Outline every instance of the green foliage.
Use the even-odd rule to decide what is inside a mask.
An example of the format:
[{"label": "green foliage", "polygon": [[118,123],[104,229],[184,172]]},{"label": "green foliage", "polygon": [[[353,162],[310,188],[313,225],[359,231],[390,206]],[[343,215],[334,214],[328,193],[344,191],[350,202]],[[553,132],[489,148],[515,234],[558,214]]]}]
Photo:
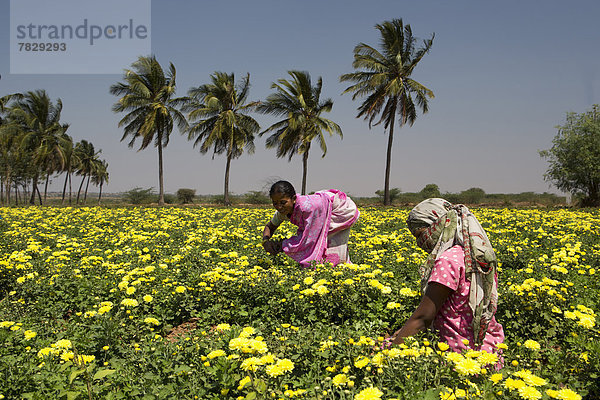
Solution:
[{"label": "green foliage", "polygon": [[[260,230],[272,214],[271,208],[193,208],[189,207],[69,208],[0,208],[0,393],[7,399],[85,398],[100,399],[175,398],[223,399],[252,398],[293,398],[284,391],[305,390],[302,399],[354,399],[363,390],[374,386],[384,393],[381,399],[401,398],[438,399],[449,390],[479,391],[484,399],[521,398],[504,384],[525,369],[548,382],[538,390],[569,388],[590,399],[599,397],[600,339],[597,322],[600,306],[600,284],[596,277],[600,247],[595,228],[600,222],[599,210],[527,210],[478,208],[474,210],[488,233],[500,260],[498,320],[504,327],[508,347],[504,352],[504,366],[499,372],[491,365],[468,376],[460,373],[443,353],[439,353],[435,333],[418,334],[406,347],[393,346],[394,353],[379,350],[381,338],[398,328],[419,304],[419,267],[425,257],[406,228],[407,208],[361,208],[361,217],[353,228],[349,246],[354,264],[303,269],[285,255],[267,256],[260,245]],[[280,375],[269,374],[267,360],[253,370],[242,364],[252,357],[260,358],[268,354],[278,359],[289,359],[295,368]],[[264,342],[266,353],[236,350],[231,341],[251,327],[254,332],[244,338]],[[276,232],[277,240],[294,234],[295,228],[284,222]],[[335,385],[333,378],[343,373],[352,384]],[[502,382],[495,384],[489,378],[495,372],[502,373]],[[70,340],[71,346],[59,345],[59,340]],[[82,364],[75,355],[88,355]]]},{"label": "green foliage", "polygon": [[389,184],[393,132],[397,117],[399,126],[413,125],[417,117],[417,110],[421,109],[424,114],[428,111],[428,100],[434,97],[433,91],[413,79],[412,75],[418,64],[429,51],[433,43],[434,35],[428,40],[424,40],[422,48],[416,46],[417,38],[413,36],[411,26],[403,23],[402,19],[395,19],[375,25],[381,37],[379,50],[362,42],[355,47],[353,66],[355,72],[342,75],[339,80],[353,82],[343,93],[353,93],[353,100],[362,97],[366,97],[359,107],[357,117],[362,117],[369,122],[369,127],[382,123],[389,132],[384,190],[384,205],[390,205]]},{"label": "green foliage", "polygon": [[254,139],[260,128],[258,122],[248,114],[256,104],[256,102],[247,103],[250,86],[250,75],[246,74],[239,83],[235,83],[235,75],[216,71],[211,76],[211,83],[191,88],[188,92],[188,98],[183,109],[189,112],[188,117],[192,123],[187,130],[189,140],[194,140],[194,147],[199,146],[202,155],[212,150],[213,154],[226,154],[226,164],[224,198],[224,205],[230,205],[229,192],[229,174],[231,160],[239,158],[245,150],[251,155],[255,150]]},{"label": "green foliage", "polygon": [[544,176],[549,181],[562,191],[569,192],[577,196],[583,197],[582,206],[600,206],[600,117],[598,105],[594,105],[591,110],[581,114],[573,113],[567,113],[565,124],[557,127],[559,133],[554,137],[552,149],[540,151],[540,156],[547,159],[550,164]]},{"label": "green foliage", "polygon": [[333,103],[331,99],[321,99],[322,81],[320,76],[316,85],[312,85],[310,74],[305,71],[288,71],[291,79],[280,79],[270,87],[276,91],[267,97],[266,101],[260,103],[257,107],[257,111],[275,116],[281,119],[261,133],[261,137],[264,133],[273,132],[267,139],[266,144],[267,148],[275,148],[277,157],[287,157],[290,161],[294,155],[303,155],[303,175],[301,193],[306,193],[307,162],[312,141],[316,139],[322,152],[322,158],[326,155],[327,149],[324,132],[330,135],[337,134],[342,137],[342,130],[338,124],[321,115],[332,110]]},{"label": "green foliage", "polygon": [[271,200],[268,195],[261,191],[249,191],[244,197],[244,201],[249,204],[271,204]]},{"label": "green foliage", "polygon": [[465,204],[478,204],[482,202],[486,194],[484,190],[480,188],[471,188],[461,192],[459,196]]},{"label": "green foliage", "polygon": [[170,135],[175,125],[183,132],[188,128],[186,117],[178,110],[184,102],[185,98],[175,98],[176,86],[176,70],[174,65],[170,62],[168,71],[165,73],[161,65],[154,56],[141,56],[124,72],[123,81],[110,86],[110,93],[116,96],[121,96],[111,109],[116,113],[127,113],[119,122],[118,126],[123,127],[124,131],[121,141],[129,137],[128,147],[133,147],[137,139],[141,141],[140,150],[147,148],[152,142],[158,148],[159,168],[159,197],[158,204],[162,205],[164,201],[164,195],[162,163],[162,149],[168,144]]},{"label": "green foliage", "polygon": [[195,195],[195,189],[181,188],[177,190],[176,195],[179,202],[183,204],[193,203],[193,202]]},{"label": "green foliage", "polygon": [[[389,204],[393,204],[395,200],[397,200],[399,197],[401,193],[400,188],[393,188],[389,190]],[[375,194],[380,197],[383,202],[385,203],[385,191],[383,190],[376,190]]]},{"label": "green foliage", "polygon": [[432,198],[437,198],[441,197],[441,194],[439,188],[437,184],[428,184],[419,192],[423,199]]},{"label": "green foliage", "polygon": [[145,189],[142,189],[141,187],[137,187],[123,193],[123,199],[128,203],[136,205],[142,204],[146,204],[150,203],[154,201],[156,195],[153,187]]}]

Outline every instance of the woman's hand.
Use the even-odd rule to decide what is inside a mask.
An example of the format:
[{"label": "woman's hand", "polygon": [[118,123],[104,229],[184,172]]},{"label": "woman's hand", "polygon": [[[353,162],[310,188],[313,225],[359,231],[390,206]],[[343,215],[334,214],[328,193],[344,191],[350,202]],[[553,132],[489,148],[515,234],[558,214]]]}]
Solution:
[{"label": "woman's hand", "polygon": [[268,240],[263,242],[263,246],[266,252],[267,251],[270,255],[275,255],[282,251],[282,249],[281,242],[279,241]]}]

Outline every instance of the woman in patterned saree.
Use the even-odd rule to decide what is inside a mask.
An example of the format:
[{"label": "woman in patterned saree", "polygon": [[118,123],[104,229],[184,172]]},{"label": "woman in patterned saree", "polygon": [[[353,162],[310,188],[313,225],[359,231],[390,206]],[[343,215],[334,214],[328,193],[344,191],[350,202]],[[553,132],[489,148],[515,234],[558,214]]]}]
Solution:
[{"label": "woman in patterned saree", "polygon": [[[266,225],[263,232],[263,247],[271,254],[283,252],[299,263],[303,267],[309,267],[311,262],[330,262],[334,265],[345,262],[350,262],[347,245],[351,227],[359,217],[359,212],[354,202],[342,192],[337,190],[331,190],[319,191],[312,195],[297,195],[293,186],[288,181],[279,181],[272,185],[269,194],[276,212],[272,218]],[[281,223],[287,220],[298,227],[296,235],[281,241],[276,241],[271,239],[274,232]]]},{"label": "woman in patterned saree", "polygon": [[432,198],[419,203],[410,213],[407,220],[408,228],[415,237],[418,246],[430,254],[421,268],[421,284],[423,296],[418,307],[404,325],[387,340],[393,343],[402,343],[402,338],[411,336],[431,325],[439,332],[440,338],[448,344],[453,351],[460,351],[468,347],[492,353],[498,352],[498,345],[504,341],[503,327],[494,318],[497,307],[497,260],[487,235],[473,214],[463,205],[454,205],[442,199]]}]

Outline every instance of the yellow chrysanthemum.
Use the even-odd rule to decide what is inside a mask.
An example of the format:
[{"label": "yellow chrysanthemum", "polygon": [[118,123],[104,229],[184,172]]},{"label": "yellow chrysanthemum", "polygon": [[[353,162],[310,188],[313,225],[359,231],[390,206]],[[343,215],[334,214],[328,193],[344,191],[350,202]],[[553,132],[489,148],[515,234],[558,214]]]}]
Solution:
[{"label": "yellow chrysanthemum", "polygon": [[379,400],[383,394],[383,392],[377,388],[373,387],[369,387],[369,388],[364,389],[361,391],[356,395],[355,394],[354,400]]}]

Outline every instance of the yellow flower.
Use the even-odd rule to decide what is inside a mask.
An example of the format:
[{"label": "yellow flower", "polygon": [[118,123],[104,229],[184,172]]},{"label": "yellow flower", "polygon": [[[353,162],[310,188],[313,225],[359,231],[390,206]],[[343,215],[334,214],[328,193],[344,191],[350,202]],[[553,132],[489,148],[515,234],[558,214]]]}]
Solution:
[{"label": "yellow flower", "polygon": [[127,307],[137,307],[139,304],[137,300],[136,299],[126,298],[121,301],[121,305],[123,305]]},{"label": "yellow flower", "polygon": [[533,340],[529,339],[524,342],[524,346],[529,349],[534,350],[539,350],[540,348],[540,344]]},{"label": "yellow flower", "polygon": [[497,363],[498,361],[498,355],[494,353],[488,353],[484,351],[482,351],[480,355],[477,357],[477,361],[478,361],[483,365],[493,365]]},{"label": "yellow flower", "polygon": [[562,400],[581,400],[582,398],[580,395],[570,389],[562,389],[557,391],[555,390],[547,390],[546,393],[550,397]]},{"label": "yellow flower", "polygon": [[80,363],[87,364],[92,362],[95,360],[95,356],[93,355],[80,355],[78,356],[78,360]]},{"label": "yellow flower", "polygon": [[335,386],[338,387],[347,383],[348,382],[348,378],[347,375],[343,374],[339,374],[335,376],[332,381]]},{"label": "yellow flower", "polygon": [[522,398],[526,400],[536,400],[541,398],[542,394],[536,389],[532,387],[526,386],[518,388],[518,392],[521,397]]},{"label": "yellow flower", "polygon": [[401,289],[400,289],[399,293],[401,296],[410,297],[414,297],[418,295],[419,293],[409,288],[403,288]]},{"label": "yellow flower", "polygon": [[311,277],[306,277],[303,281],[305,285],[312,285],[314,283],[314,279]]},{"label": "yellow flower", "polygon": [[251,378],[248,376],[245,377],[239,381],[237,391],[242,390],[245,386],[251,382]]},{"label": "yellow flower", "polygon": [[177,286],[175,290],[178,293],[183,293],[187,290],[186,289],[185,287],[180,285],[181,286]]},{"label": "yellow flower", "polygon": [[503,375],[500,373],[494,373],[496,374],[492,374],[489,378],[495,385],[503,379]]},{"label": "yellow flower", "polygon": [[282,360],[278,360],[276,365],[277,365],[285,372],[289,372],[293,370],[294,368],[294,364],[291,360],[287,359],[280,359]]},{"label": "yellow flower", "polygon": [[250,357],[242,362],[240,368],[247,371],[256,371],[261,364],[260,359],[256,357]]},{"label": "yellow flower", "polygon": [[219,350],[214,350],[210,352],[207,356],[208,359],[213,359],[217,357],[221,357],[226,355],[225,351],[218,349]]},{"label": "yellow flower", "polygon": [[481,369],[481,364],[477,361],[473,359],[469,358],[464,358],[464,359],[455,364],[456,369],[460,374],[467,375],[472,375],[479,374]]},{"label": "yellow flower", "polygon": [[439,342],[437,346],[438,346],[438,347],[441,351],[445,351],[449,349],[449,345],[447,343],[443,342]]},{"label": "yellow flower", "polygon": [[505,387],[511,390],[520,389],[518,388],[526,386],[525,382],[521,380],[516,380],[511,378],[507,378],[504,383]]},{"label": "yellow flower", "polygon": [[127,287],[126,292],[127,295],[132,295],[134,292],[135,294],[136,288],[132,286],[128,286],[130,287]]},{"label": "yellow flower", "polygon": [[24,333],[25,339],[28,340],[29,340],[35,337],[38,334],[35,332],[30,330],[26,330]]},{"label": "yellow flower", "polygon": [[153,301],[153,297],[152,296],[147,294],[148,295],[143,296],[143,300],[148,303]]},{"label": "yellow flower", "polygon": [[150,317],[148,317],[144,319],[144,322],[148,324],[159,325],[160,323],[156,318]]},{"label": "yellow flower", "polygon": [[54,347],[60,348],[63,349],[68,349],[72,347],[72,344],[70,340],[64,339],[60,339],[62,340],[58,340],[55,344],[54,342]]},{"label": "yellow flower", "polygon": [[362,368],[368,365],[369,363],[369,358],[362,356],[361,355],[354,363],[355,367],[360,368]]},{"label": "yellow flower", "polygon": [[230,325],[226,323],[223,323],[216,325],[215,329],[219,332],[227,331],[231,329]]},{"label": "yellow flower", "polygon": [[383,392],[377,388],[373,387],[369,387],[369,388],[364,389],[361,391],[356,395],[355,394],[354,400],[379,400],[383,394]]}]

